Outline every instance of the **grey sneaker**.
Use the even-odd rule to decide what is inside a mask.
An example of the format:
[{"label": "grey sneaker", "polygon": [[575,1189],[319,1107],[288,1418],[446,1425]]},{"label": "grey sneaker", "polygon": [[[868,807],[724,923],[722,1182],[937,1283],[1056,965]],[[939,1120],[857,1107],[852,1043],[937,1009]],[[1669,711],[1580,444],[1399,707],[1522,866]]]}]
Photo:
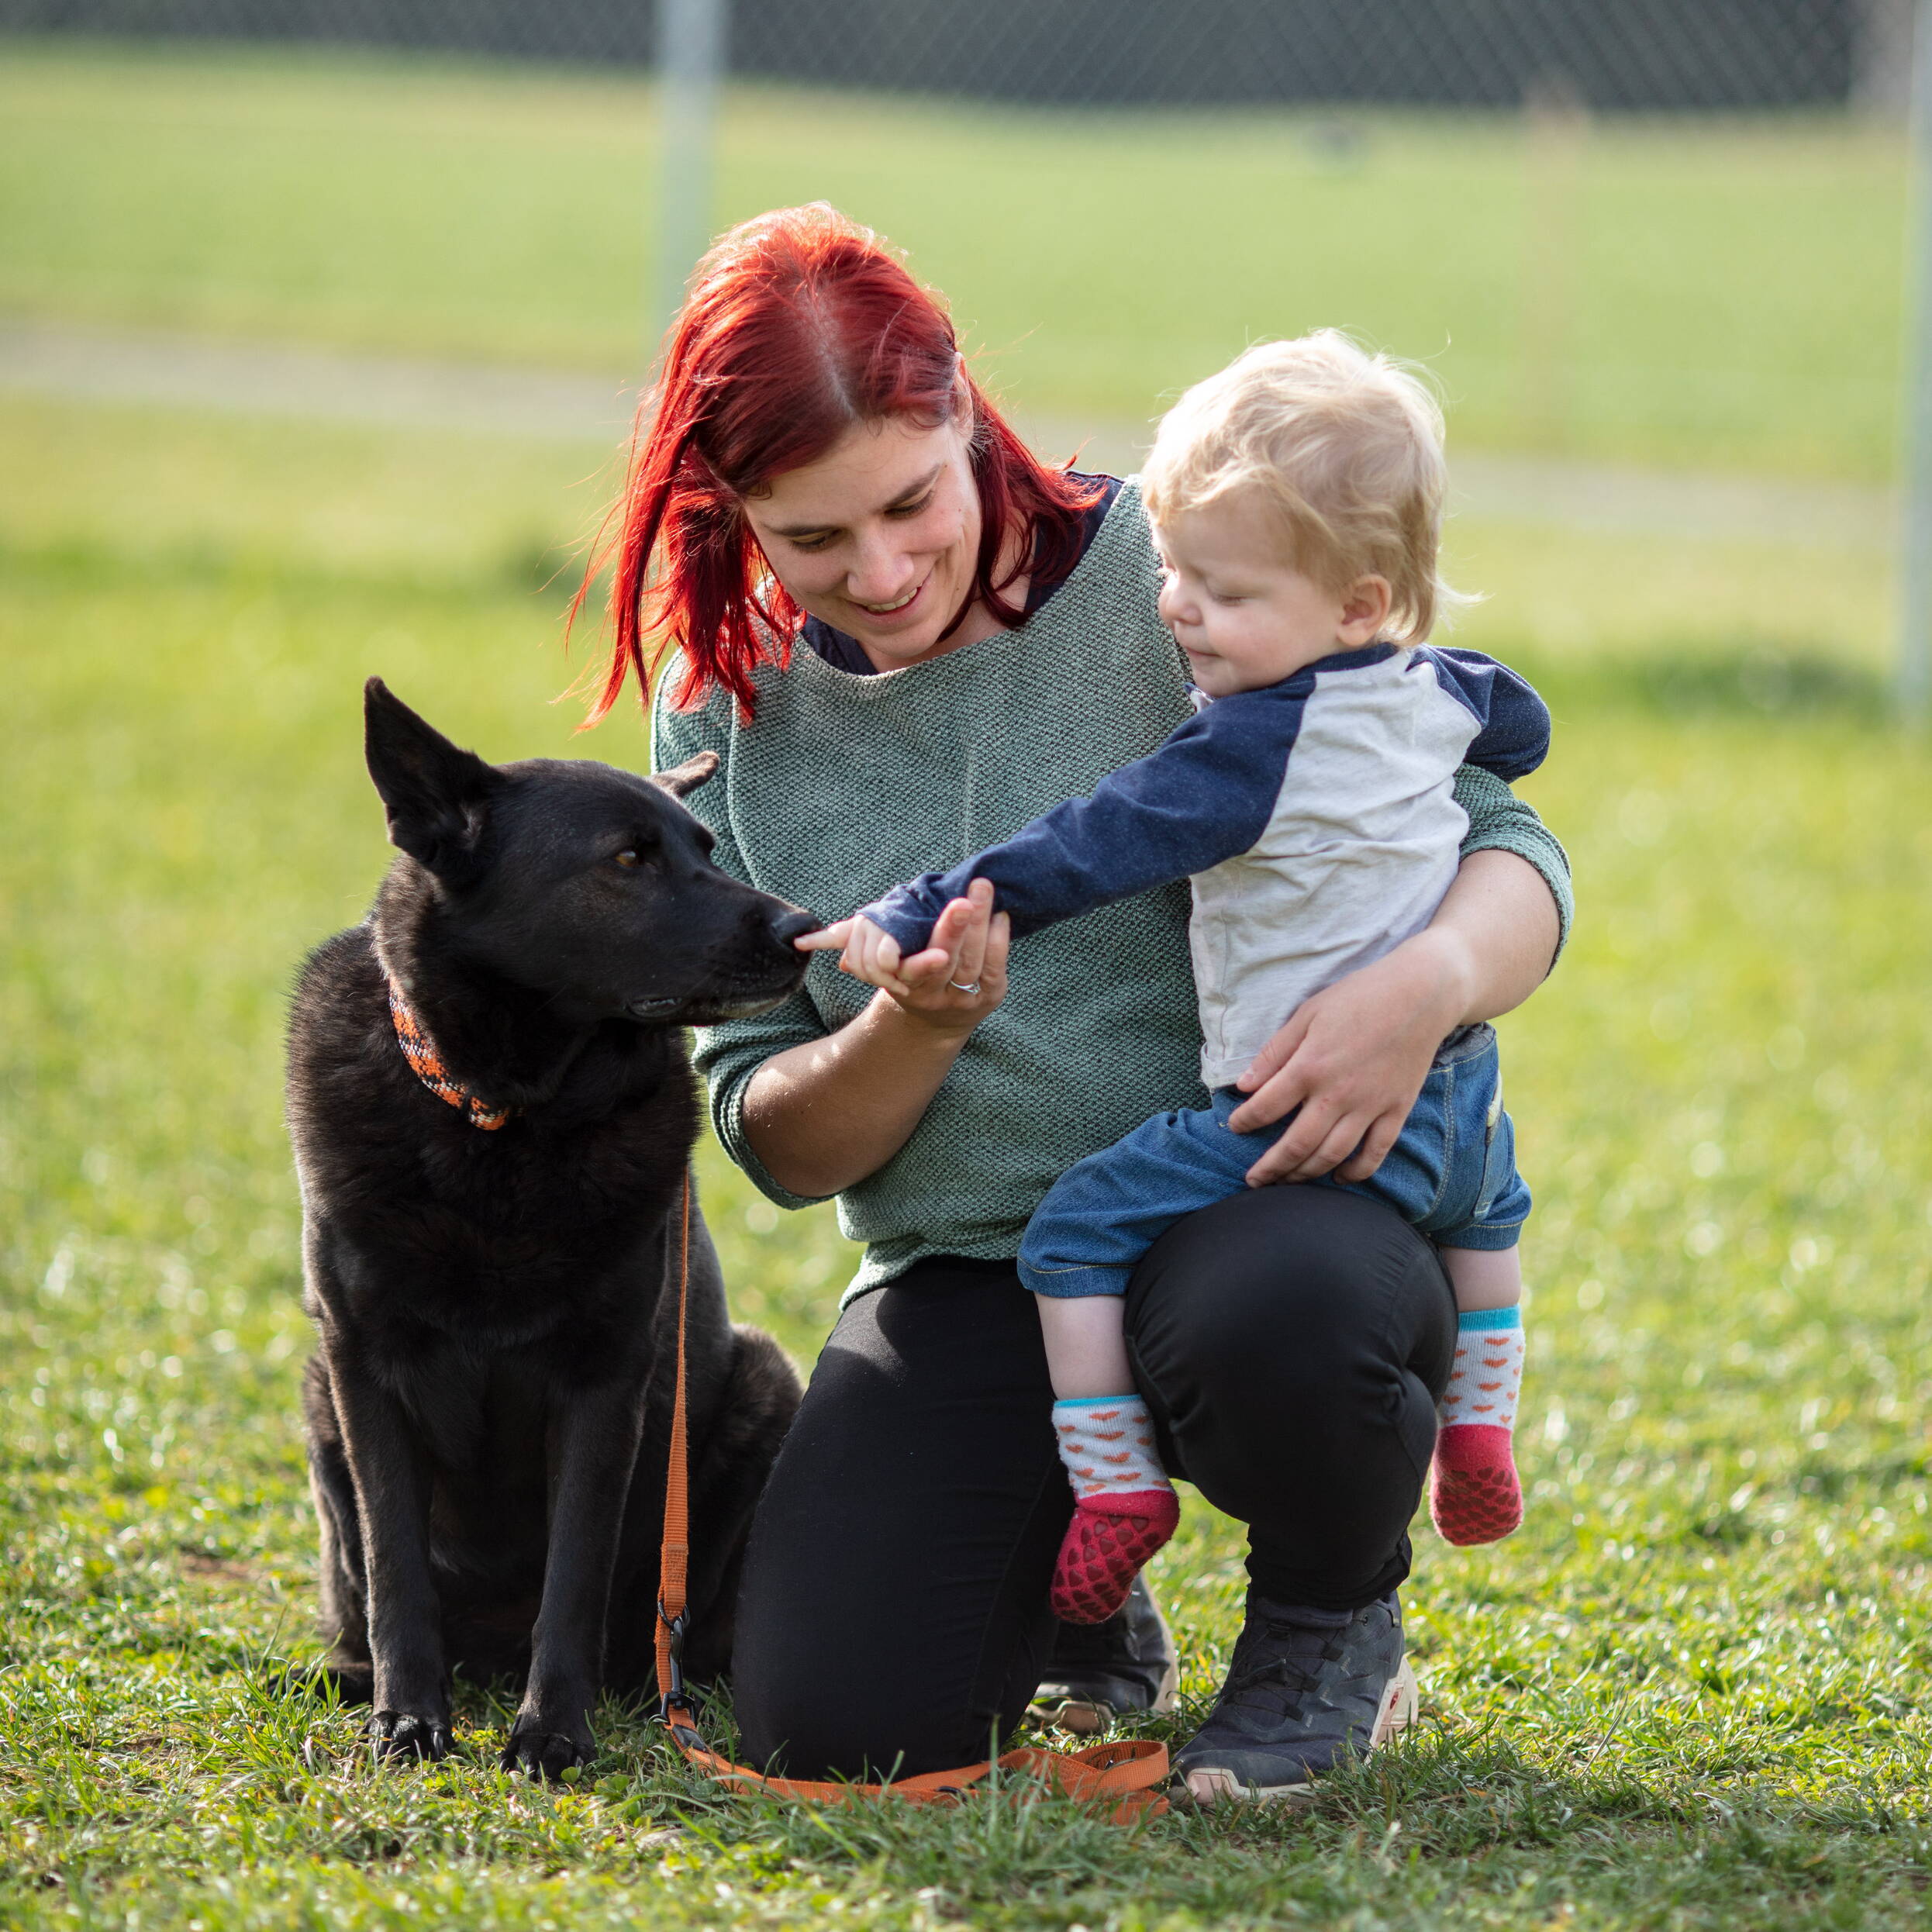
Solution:
[{"label": "grey sneaker", "polygon": [[1097,1734],[1122,1715],[1147,1712],[1164,1714],[1175,1708],[1178,1666],[1171,1634],[1144,1576],[1136,1578],[1125,1605],[1114,1616],[1092,1626],[1061,1623],[1044,1680],[1028,1707],[1032,1720],[1082,1736]]},{"label": "grey sneaker", "polygon": [[1353,1613],[1330,1615],[1270,1603],[1251,1589],[1244,1623],[1224,1686],[1201,1730],[1175,1756],[1176,1785],[1197,1803],[1227,1799],[1296,1800],[1309,1796],[1312,1780],[1340,1762],[1362,1758],[1413,1720],[1417,1701],[1414,1675],[1405,1658],[1399,1603],[1394,1594]]}]

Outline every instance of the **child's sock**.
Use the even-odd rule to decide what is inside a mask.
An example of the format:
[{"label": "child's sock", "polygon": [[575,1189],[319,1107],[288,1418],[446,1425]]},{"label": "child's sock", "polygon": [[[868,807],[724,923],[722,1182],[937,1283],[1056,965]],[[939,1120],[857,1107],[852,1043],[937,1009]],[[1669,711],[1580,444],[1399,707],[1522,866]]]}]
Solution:
[{"label": "child's sock", "polygon": [[1468,1312],[1460,1316],[1453,1373],[1438,1410],[1439,1432],[1432,1474],[1430,1510],[1438,1532],[1450,1543],[1466,1547],[1501,1540],[1520,1527],[1523,1513],[1522,1490],[1513,1461],[1513,1437],[1524,1358],[1524,1339],[1519,1309],[1511,1306]]},{"label": "child's sock", "polygon": [[1172,1534],[1179,1519],[1178,1499],[1159,1464],[1151,1416],[1140,1396],[1063,1399],[1053,1406],[1060,1454],[1076,1493],[1076,1506],[1055,1566],[1051,1607],[1062,1621],[1085,1624],[1102,1622],[1121,1608],[1137,1572]]}]

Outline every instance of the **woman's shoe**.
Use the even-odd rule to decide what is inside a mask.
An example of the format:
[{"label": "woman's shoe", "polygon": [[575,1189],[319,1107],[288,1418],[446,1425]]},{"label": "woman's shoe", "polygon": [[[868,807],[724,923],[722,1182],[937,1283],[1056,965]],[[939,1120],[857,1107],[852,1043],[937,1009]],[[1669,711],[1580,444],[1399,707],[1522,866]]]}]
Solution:
[{"label": "woman's shoe", "polygon": [[1362,1758],[1413,1720],[1416,1706],[1416,1680],[1404,1655],[1399,1603],[1394,1593],[1354,1613],[1332,1614],[1271,1603],[1250,1589],[1244,1625],[1222,1692],[1202,1728],[1175,1756],[1176,1794],[1196,1804],[1229,1800],[1299,1801],[1311,1796],[1313,1780],[1339,1763]]},{"label": "woman's shoe", "polygon": [[1175,1707],[1178,1689],[1178,1659],[1171,1634],[1145,1578],[1136,1578],[1123,1610],[1101,1624],[1061,1624],[1044,1678],[1030,1705],[1028,1716],[1033,1722],[1082,1736],[1092,1736],[1107,1728],[1120,1716],[1142,1713],[1165,1714]]}]

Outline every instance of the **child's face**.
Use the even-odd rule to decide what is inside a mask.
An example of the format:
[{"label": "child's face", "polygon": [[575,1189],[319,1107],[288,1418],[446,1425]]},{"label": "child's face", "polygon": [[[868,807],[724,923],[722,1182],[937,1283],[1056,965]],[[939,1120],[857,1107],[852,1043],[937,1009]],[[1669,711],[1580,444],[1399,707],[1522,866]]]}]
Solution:
[{"label": "child's face", "polygon": [[1381,576],[1364,576],[1343,593],[1335,593],[1285,563],[1280,533],[1258,504],[1239,496],[1181,515],[1154,528],[1163,569],[1159,612],[1189,659],[1198,688],[1213,697],[1271,685],[1324,656],[1374,643],[1389,615],[1389,586]]}]

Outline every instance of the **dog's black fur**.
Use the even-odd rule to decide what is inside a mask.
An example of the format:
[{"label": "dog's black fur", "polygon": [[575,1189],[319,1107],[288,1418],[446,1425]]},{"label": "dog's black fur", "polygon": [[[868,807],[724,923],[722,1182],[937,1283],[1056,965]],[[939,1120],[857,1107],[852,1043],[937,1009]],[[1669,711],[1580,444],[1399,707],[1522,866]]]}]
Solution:
[{"label": "dog's black fur", "polygon": [[[321,1598],[332,1672],[347,1699],[373,1702],[372,1732],[388,1754],[442,1756],[450,1745],[449,1672],[527,1680],[503,1761],[552,1776],[592,1754],[590,1711],[600,1686],[641,1687],[652,1681],[657,1572],[673,1382],[681,1193],[699,1116],[681,1028],[768,1008],[800,984],[802,961],[790,940],[817,922],[716,868],[706,830],[677,801],[716,768],[711,754],[650,781],[592,761],[534,761],[495,768],[448,742],[371,678],[364,692],[367,761],[399,852],[366,923],[320,947],[303,972],[292,1009],[287,1103],[305,1207],[305,1305],[319,1332],[303,1389],[307,1446],[321,1537]],[[768,1337],[730,1323],[715,1252],[693,1209],[688,1350],[692,1461],[691,1673],[715,1676],[729,1662],[731,1604],[750,1514],[799,1396],[796,1376]],[[411,1003],[453,1079],[513,1117],[489,1132],[425,1087],[400,1048],[387,1000],[392,980]]]}]

